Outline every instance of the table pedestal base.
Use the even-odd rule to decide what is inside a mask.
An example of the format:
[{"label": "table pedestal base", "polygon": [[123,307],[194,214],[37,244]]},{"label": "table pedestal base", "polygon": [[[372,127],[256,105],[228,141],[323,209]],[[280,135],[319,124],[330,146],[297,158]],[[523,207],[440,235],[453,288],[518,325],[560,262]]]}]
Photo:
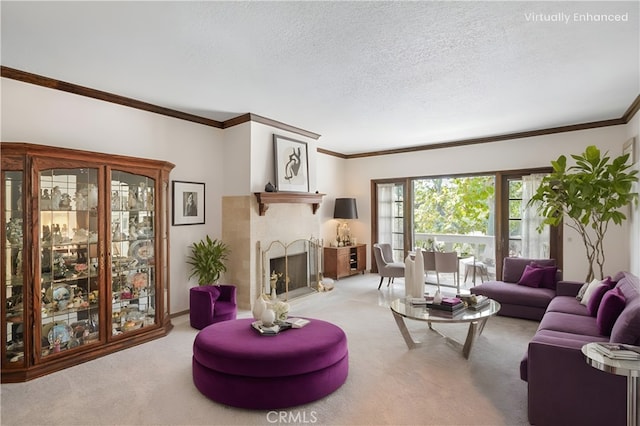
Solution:
[{"label": "table pedestal base", "polygon": [[[437,330],[432,327],[432,323],[428,322],[429,329],[435,332],[446,339],[448,343],[453,345],[462,350],[462,353],[465,359],[468,359],[474,343],[478,336],[480,336],[483,330],[488,318],[484,318],[477,321],[469,322],[468,332],[464,344],[461,343]],[[414,340],[407,328],[404,317],[392,311],[396,323],[409,349],[413,349],[422,345],[424,343]]]}]

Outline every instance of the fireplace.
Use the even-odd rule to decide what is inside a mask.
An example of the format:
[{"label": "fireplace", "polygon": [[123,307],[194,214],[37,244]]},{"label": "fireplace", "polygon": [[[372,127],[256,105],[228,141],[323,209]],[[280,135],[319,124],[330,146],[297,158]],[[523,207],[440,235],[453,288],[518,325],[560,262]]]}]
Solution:
[{"label": "fireplace", "polygon": [[[271,258],[284,257],[284,245],[291,245],[287,250],[288,256],[310,251],[289,243],[302,238],[313,239],[321,233],[320,214],[314,214],[308,204],[302,203],[285,204],[281,203],[270,204],[265,214],[261,215],[256,197],[252,195],[244,196],[224,196],[222,204],[222,239],[233,249],[227,265],[227,271],[224,275],[223,281],[237,286],[237,301],[239,309],[251,309],[253,303],[261,294],[270,293]],[[317,287],[318,276],[321,264],[312,253],[307,256],[307,267],[309,271],[309,286],[314,292]],[[271,246],[267,257],[263,257],[263,253]],[[321,255],[321,250],[315,250],[319,255]],[[296,296],[290,294],[282,297]]]},{"label": "fireplace", "polygon": [[[308,265],[307,261],[308,253],[301,253],[288,256],[279,257],[270,259],[270,284],[272,289],[276,289],[277,294],[281,294],[287,291],[293,291],[302,288],[309,287]],[[285,278],[285,271],[288,271],[288,273]]]},{"label": "fireplace", "polygon": [[306,295],[317,291],[320,274],[320,258],[322,245],[322,241],[299,239],[287,244],[277,241],[271,242],[262,253],[263,259],[263,269],[262,273],[265,293],[273,295],[273,291],[279,299],[286,300]]}]

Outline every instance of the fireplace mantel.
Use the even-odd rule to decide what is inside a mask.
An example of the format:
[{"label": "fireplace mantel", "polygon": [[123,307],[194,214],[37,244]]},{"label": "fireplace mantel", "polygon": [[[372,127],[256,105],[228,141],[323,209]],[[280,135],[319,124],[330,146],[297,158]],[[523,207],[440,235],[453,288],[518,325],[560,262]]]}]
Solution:
[{"label": "fireplace mantel", "polygon": [[257,192],[259,193],[254,193],[257,199],[259,207],[259,215],[264,216],[270,204],[279,203],[302,203],[311,204],[313,214],[315,214],[319,207],[325,194],[318,193],[296,192]]}]

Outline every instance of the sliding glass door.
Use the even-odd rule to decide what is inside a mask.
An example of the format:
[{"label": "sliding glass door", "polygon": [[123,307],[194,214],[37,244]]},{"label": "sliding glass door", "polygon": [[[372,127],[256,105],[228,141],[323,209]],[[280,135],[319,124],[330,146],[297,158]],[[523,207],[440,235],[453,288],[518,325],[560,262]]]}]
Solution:
[{"label": "sliding glass door", "polygon": [[490,278],[501,277],[503,257],[555,258],[560,266],[562,265],[561,228],[544,228],[542,232],[537,232],[542,219],[537,214],[535,208],[527,208],[528,201],[535,192],[548,169],[531,169],[527,170],[468,175],[421,177],[372,181],[373,218],[372,227],[372,242],[390,243],[394,251],[394,261],[401,261],[413,247],[432,248],[438,250],[457,251],[462,256],[470,256],[487,267]]},{"label": "sliding glass door", "polygon": [[429,250],[446,251],[456,251],[463,257],[468,257],[472,261],[487,267],[491,276],[495,273],[495,216],[494,212],[495,200],[495,175],[479,175],[475,176],[437,177],[413,179],[412,184],[413,245]]},{"label": "sliding glass door", "polygon": [[539,171],[500,173],[500,184],[501,188],[498,205],[500,210],[499,221],[499,244],[497,250],[498,258],[511,257],[538,258],[555,258],[558,264],[562,265],[562,227],[541,226],[543,218],[538,215],[535,206],[528,206],[529,200],[535,193],[540,184],[542,179],[547,173]]},{"label": "sliding glass door", "polygon": [[406,186],[404,181],[392,181],[388,182],[379,182],[374,185],[374,210],[375,214],[374,229],[375,237],[373,242],[390,244],[393,252],[393,260],[397,262],[403,262],[407,250],[408,250],[406,229],[407,229],[405,210]]}]

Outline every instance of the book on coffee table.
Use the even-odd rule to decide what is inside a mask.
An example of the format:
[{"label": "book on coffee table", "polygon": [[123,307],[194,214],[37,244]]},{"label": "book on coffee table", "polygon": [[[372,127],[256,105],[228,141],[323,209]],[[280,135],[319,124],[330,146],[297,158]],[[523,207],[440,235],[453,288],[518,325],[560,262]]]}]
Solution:
[{"label": "book on coffee table", "polygon": [[459,315],[464,314],[467,310],[463,307],[462,309],[458,309],[451,311],[439,309],[429,309],[429,312],[428,312],[431,317],[454,318]]},{"label": "book on coffee table", "polygon": [[608,357],[613,359],[628,360],[640,360],[640,348],[629,345],[614,343],[601,342],[597,342],[594,346],[595,349],[604,355]]},{"label": "book on coffee table", "polygon": [[437,310],[441,311],[450,312],[455,312],[461,310],[463,310],[465,307],[464,303],[460,302],[456,304],[446,304],[442,303],[438,304],[432,303],[427,303],[425,306],[429,309]]}]

